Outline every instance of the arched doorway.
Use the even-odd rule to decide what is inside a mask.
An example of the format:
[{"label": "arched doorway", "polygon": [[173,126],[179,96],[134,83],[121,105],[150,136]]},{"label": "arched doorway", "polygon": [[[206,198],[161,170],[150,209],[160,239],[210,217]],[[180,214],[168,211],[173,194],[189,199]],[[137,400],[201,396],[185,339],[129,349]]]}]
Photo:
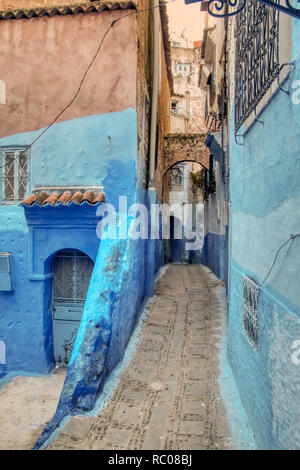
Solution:
[{"label": "arched doorway", "polygon": [[60,367],[66,367],[69,361],[80,323],[82,315],[87,292],[94,265],[93,261],[81,251],[68,249],[60,251],[53,257],[52,264],[53,281],[52,284],[52,301],[53,335],[53,352],[56,365]]}]

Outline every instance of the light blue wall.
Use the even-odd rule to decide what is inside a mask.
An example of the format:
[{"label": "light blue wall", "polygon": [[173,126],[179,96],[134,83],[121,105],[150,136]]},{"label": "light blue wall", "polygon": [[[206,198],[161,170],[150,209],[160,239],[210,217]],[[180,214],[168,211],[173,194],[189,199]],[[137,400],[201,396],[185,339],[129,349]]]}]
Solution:
[{"label": "light blue wall", "polygon": [[[230,155],[231,231],[232,236],[231,255],[230,305],[228,331],[229,343],[228,352],[241,397],[257,441],[258,447],[264,449],[300,449],[300,366],[292,362],[293,342],[300,339],[300,239],[296,239],[281,250],[273,271],[261,290],[259,305],[259,349],[256,353],[248,343],[243,333],[242,278],[246,274],[261,283],[269,271],[279,247],[289,238],[290,234],[300,232],[300,105],[293,104],[291,97],[279,91],[269,103],[259,118],[263,123],[256,122],[246,134],[243,146],[237,146],[231,129]],[[283,87],[289,89],[294,80],[300,80],[300,21],[292,20],[292,60],[296,60],[296,68]]]},{"label": "light blue wall", "polygon": [[[11,371],[47,373],[53,366],[51,320],[49,308],[51,285],[51,279],[44,277],[44,262],[61,249],[66,248],[80,249],[95,260],[100,240],[96,236],[96,220],[89,226],[80,226],[81,213],[76,215],[76,210],[69,208],[54,209],[50,207],[41,209],[41,213],[48,219],[41,222],[40,229],[43,233],[33,235],[28,228],[23,207],[0,205],[0,251],[12,252],[12,264],[13,292],[0,292],[0,340],[6,341],[6,365],[0,365],[0,374]],[[137,116],[134,108],[119,112],[81,118],[57,124],[50,128],[31,149],[31,179],[30,190],[37,186],[45,185],[60,186],[84,185],[89,186],[102,185],[106,196],[106,201],[118,206],[119,195],[128,195],[128,206],[136,199],[137,123]],[[36,131],[0,139],[0,146],[28,145],[41,131]],[[66,214],[60,214],[65,220],[65,227],[60,229],[61,222],[53,220],[60,210],[65,210]],[[91,210],[96,213],[96,207],[87,209],[82,206],[81,211]],[[52,222],[52,227],[43,230],[43,224],[49,226]]]},{"label": "light blue wall", "polygon": [[[83,117],[55,124],[33,145],[31,152],[31,181],[29,191],[36,186],[93,185],[104,185],[107,202],[115,203],[116,195],[128,195],[132,201],[134,197],[136,184],[136,172],[135,168],[137,156],[137,119],[136,110],[129,108],[124,111]],[[0,147],[21,145],[22,146],[28,145],[40,134],[43,129],[37,131],[14,135],[0,139]]]}]

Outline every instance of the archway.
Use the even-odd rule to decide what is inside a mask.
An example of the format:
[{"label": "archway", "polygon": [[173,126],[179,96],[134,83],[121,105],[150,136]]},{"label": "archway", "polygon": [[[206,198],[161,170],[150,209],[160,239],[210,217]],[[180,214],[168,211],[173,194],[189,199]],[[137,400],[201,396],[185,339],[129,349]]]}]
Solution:
[{"label": "archway", "polygon": [[184,160],[171,165],[165,172],[163,176],[163,185],[164,191],[163,198],[163,202],[169,206],[170,220],[170,237],[165,246],[166,254],[166,261],[173,263],[200,263],[202,249],[204,238],[204,185],[206,172],[206,168],[201,163],[189,160]]},{"label": "archway", "polygon": [[55,364],[60,367],[66,367],[70,359],[83,311],[88,288],[94,265],[92,259],[84,253],[78,250],[65,249],[56,253],[52,259],[52,289],[51,302],[53,333],[53,353]]}]

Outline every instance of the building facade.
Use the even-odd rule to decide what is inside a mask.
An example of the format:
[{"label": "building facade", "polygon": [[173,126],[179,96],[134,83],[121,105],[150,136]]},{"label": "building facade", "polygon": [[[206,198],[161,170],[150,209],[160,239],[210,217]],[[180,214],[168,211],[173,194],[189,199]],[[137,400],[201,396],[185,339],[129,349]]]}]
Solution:
[{"label": "building facade", "polygon": [[[6,101],[1,107],[1,150],[0,259],[1,265],[0,288],[0,312],[1,374],[34,373],[49,373],[55,365],[68,367],[68,373],[54,422],[58,422],[72,409],[91,409],[105,378],[121,358],[137,319],[143,299],[153,292],[154,274],[163,261],[161,249],[155,251],[151,241],[128,239],[100,240],[98,228],[107,207],[115,208],[116,220],[120,217],[119,196],[126,198],[127,207],[140,202],[148,206],[156,197],[155,187],[149,192],[149,172],[151,147],[158,164],[162,158],[159,132],[163,135],[169,128],[171,78],[170,74],[168,28],[163,22],[164,6],[153,10],[149,2],[84,2],[74,5],[65,1],[43,4],[39,2],[8,2],[0,14],[0,35],[3,46],[1,58],[1,80],[6,86]],[[157,90],[155,116],[150,116],[153,97],[153,56],[158,56],[161,77]],[[155,124],[154,136],[150,136],[152,119]],[[131,230],[129,217],[127,230]]]},{"label": "building facade", "polygon": [[203,2],[201,11],[199,15],[204,24],[202,43],[200,56],[201,60],[199,75],[199,84],[205,91],[204,122],[206,141],[210,154],[209,168],[205,175],[205,204],[204,208],[205,220],[204,224],[205,230],[205,235],[201,261],[211,269],[220,279],[224,280],[228,290],[228,238],[229,234],[228,223],[228,203],[229,199],[228,190],[229,166],[228,168],[227,113],[226,84],[226,50],[225,45],[226,25],[223,19],[212,17],[207,10],[207,2]]},{"label": "building facade", "polygon": [[[300,145],[299,124],[299,51],[300,21],[254,0],[247,0],[246,8],[230,19],[208,17],[207,28],[203,38],[205,63],[201,73],[201,80],[209,84],[207,102],[207,144],[211,152],[212,193],[208,199],[208,215],[212,214],[212,221],[205,222],[209,232],[222,237],[219,224],[228,221],[226,207],[223,214],[222,198],[229,200],[229,226],[225,232],[228,242],[228,277],[229,305],[227,325],[227,351],[239,392],[259,449],[300,449],[299,362],[300,327],[299,266],[300,227],[298,215],[299,197],[299,164],[298,160]],[[203,261],[223,279],[222,270],[210,257],[216,252],[216,242],[212,242]],[[227,256],[220,250],[217,263],[227,264]],[[223,75],[215,65],[223,61]],[[226,183],[220,179],[222,164]],[[216,98],[223,93],[223,103]]]},{"label": "building facade", "polygon": [[[230,302],[228,332],[229,344],[229,356],[243,402],[256,437],[259,448],[272,449],[300,449],[299,365],[300,305],[299,276],[300,239],[292,236],[300,232],[299,217],[299,179],[300,171],[298,158],[300,149],[299,118],[299,75],[300,57],[299,53],[300,21],[254,1],[248,0],[246,9],[230,23],[229,81],[236,84],[230,91],[230,200],[231,204],[230,285]],[[265,42],[264,54],[258,57],[255,45],[258,41]],[[250,41],[250,31],[254,23],[259,25]],[[246,56],[254,58],[251,62],[245,63]],[[241,94],[241,85],[245,91]]]},{"label": "building facade", "polygon": [[186,134],[193,133],[198,134],[204,132],[204,122],[203,118],[204,114],[205,94],[204,90],[199,85],[199,71],[201,59],[200,57],[201,49],[198,42],[196,47],[183,47],[182,43],[177,41],[173,41],[171,50],[172,58],[172,67],[174,87],[174,93],[171,100],[171,131],[174,133],[181,133]]}]

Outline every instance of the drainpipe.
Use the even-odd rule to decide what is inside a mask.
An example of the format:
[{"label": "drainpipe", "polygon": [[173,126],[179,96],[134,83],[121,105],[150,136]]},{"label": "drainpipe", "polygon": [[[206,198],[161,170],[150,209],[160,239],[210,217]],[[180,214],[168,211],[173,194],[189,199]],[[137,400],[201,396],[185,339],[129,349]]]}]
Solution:
[{"label": "drainpipe", "polygon": [[153,46],[154,50],[153,55],[153,81],[152,92],[151,115],[150,147],[149,177],[149,186],[154,188],[155,170],[156,145],[157,123],[158,97],[159,80],[160,52],[160,21],[159,0],[153,0],[153,8],[154,30],[154,37]]}]

